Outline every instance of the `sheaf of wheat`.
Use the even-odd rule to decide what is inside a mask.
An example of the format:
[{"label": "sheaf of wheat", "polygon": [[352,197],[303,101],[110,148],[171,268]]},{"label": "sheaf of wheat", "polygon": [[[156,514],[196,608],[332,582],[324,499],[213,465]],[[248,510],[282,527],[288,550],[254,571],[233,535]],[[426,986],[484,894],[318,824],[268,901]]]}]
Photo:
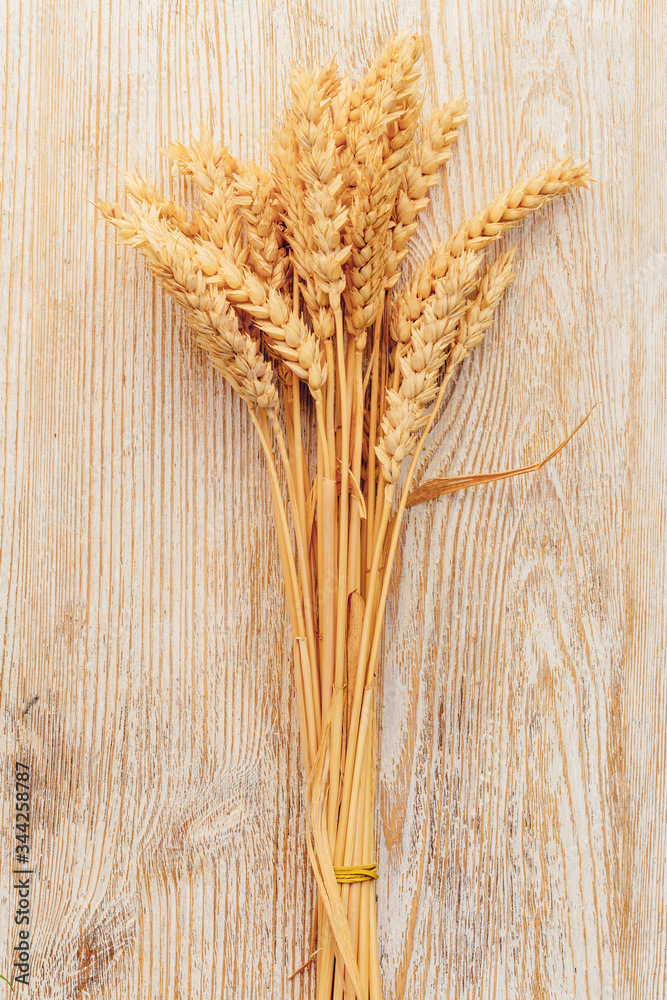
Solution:
[{"label": "sheaf of wheat", "polygon": [[[287,107],[273,131],[269,164],[243,163],[207,132],[191,145],[175,142],[164,151],[175,173],[187,177],[193,200],[186,208],[137,175],[126,176],[127,207],[99,200],[97,207],[123,243],[140,250],[154,276],[180,307],[198,343],[245,403],[265,455],[289,615],[307,811],[307,847],[318,891],[313,940],[317,999],[380,998],[382,994],[376,927],[374,807],[377,717],[375,695],[386,602],[402,521],[408,506],[511,473],[437,479],[412,488],[419,457],[449,384],[470,352],[480,344],[514,276],[515,246],[486,261],[485,250],[547,201],[589,184],[588,165],[567,159],[514,186],[461,225],[406,277],[400,273],[420,217],[467,120],[467,101],[459,96],[423,117],[420,78],[421,37],[406,32],[391,38],[373,64],[355,84],[334,65],[292,71]],[[306,423],[312,422],[317,453],[304,450]]]}]

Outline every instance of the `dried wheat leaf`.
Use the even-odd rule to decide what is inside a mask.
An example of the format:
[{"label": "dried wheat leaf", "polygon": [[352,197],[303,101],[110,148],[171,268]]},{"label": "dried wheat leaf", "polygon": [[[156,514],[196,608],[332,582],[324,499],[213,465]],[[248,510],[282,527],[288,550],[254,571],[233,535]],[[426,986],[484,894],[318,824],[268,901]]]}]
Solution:
[{"label": "dried wheat leaf", "polygon": [[559,453],[589,418],[594,406],[567,438],[563,441],[548,455],[544,459],[528,466],[500,472],[432,479],[422,484],[410,493],[407,498],[406,507],[414,506],[460,490],[486,483],[529,473],[540,469],[559,454]]},{"label": "dried wheat leaf", "polygon": [[349,491],[359,504],[360,514],[360,518],[365,521],[366,517],[366,506],[362,491],[351,469],[348,472],[348,487]]},{"label": "dried wheat leaf", "polygon": [[[352,495],[357,501],[360,509],[360,519],[366,520],[366,506],[364,497],[358,482],[350,467],[347,472],[348,484],[348,493]],[[336,478],[337,496],[340,497],[341,491],[341,463],[339,457],[336,460]]]}]

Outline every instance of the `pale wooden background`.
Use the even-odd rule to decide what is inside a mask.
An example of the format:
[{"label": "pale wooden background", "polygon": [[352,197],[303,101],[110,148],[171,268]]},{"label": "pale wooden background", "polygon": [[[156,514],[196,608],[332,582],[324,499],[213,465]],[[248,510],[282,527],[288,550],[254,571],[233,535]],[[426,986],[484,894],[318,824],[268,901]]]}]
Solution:
[{"label": "pale wooden background", "polygon": [[209,120],[238,154],[262,156],[291,61],[323,61],[335,50],[342,65],[357,71],[392,30],[410,25],[426,34],[427,103],[465,91],[473,109],[422,245],[524,173],[572,152],[591,158],[597,189],[550,208],[518,233],[520,274],[485,347],[465,366],[425,456],[432,475],[504,468],[540,457],[598,401],[589,423],[553,465],[530,478],[479,489],[411,513],[389,614],[382,682],[378,827],[381,961],[387,1000],[663,997],[667,995],[665,564],[666,433],[665,20],[660,4],[590,0],[356,0],[344,9],[327,0],[5,0],[0,18],[2,118],[0,427],[2,450],[0,583],[3,782],[0,857],[0,972],[8,968],[14,939],[11,879],[13,761],[29,755],[33,765],[33,987],[37,998],[297,998],[311,996],[311,977],[286,978],[306,957],[314,889],[306,865],[301,780],[282,592],[259,447],[238,401],[209,369],[134,256],[111,246],[89,200],[119,191],[118,172],[130,166],[165,177],[156,148]]}]

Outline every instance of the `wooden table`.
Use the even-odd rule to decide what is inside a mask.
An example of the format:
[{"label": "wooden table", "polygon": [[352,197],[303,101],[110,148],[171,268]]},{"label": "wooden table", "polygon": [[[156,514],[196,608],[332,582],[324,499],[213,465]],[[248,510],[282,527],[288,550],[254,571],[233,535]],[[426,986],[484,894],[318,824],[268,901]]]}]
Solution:
[{"label": "wooden table", "polygon": [[287,978],[307,957],[314,891],[306,857],[301,767],[282,586],[269,512],[266,470],[247,415],[201,354],[135,254],[116,248],[90,202],[117,194],[128,166],[164,180],[167,168],[155,149],[209,122],[238,155],[264,158],[291,62],[337,60],[356,73],[394,29],[411,25],[426,35],[426,105],[465,91],[472,113],[419,237],[416,254],[515,180],[571,152],[590,159],[596,189],[551,205],[502,244],[518,243],[518,275],[485,345],[466,363],[425,452],[423,471],[436,476],[507,468],[539,459],[597,402],[589,422],[555,461],[537,474],[458,494],[409,515],[388,613],[381,688],[377,829],[381,963],[387,1000],[653,998],[667,996],[665,561],[666,435],[665,50],[667,26],[659,4],[579,1],[356,0],[345,8],[326,0],[4,0],[0,31],[2,107],[0,431],[4,472],[0,497],[1,730],[4,765],[0,867],[0,971],[8,976],[17,932],[12,868],[14,761],[31,761],[31,990],[34,998],[279,998],[312,996],[311,973]]}]

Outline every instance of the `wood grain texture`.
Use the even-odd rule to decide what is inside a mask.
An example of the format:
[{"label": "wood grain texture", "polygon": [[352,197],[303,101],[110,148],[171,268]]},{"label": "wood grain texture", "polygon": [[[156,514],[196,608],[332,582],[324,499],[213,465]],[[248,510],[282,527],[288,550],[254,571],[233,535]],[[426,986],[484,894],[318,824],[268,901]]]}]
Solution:
[{"label": "wood grain texture", "polygon": [[280,109],[288,65],[337,55],[344,69],[358,70],[390,31],[410,25],[426,34],[427,104],[466,91],[472,112],[416,250],[522,175],[573,151],[591,159],[596,191],[550,206],[503,243],[519,242],[517,279],[483,348],[466,362],[421,462],[425,476],[508,468],[544,455],[597,402],[591,421],[552,465],[528,478],[480,488],[410,512],[390,601],[380,692],[378,841],[380,961],[387,1000],[667,997],[667,729],[665,509],[667,495],[665,161],[665,20],[658,4],[582,1],[354,0],[343,8],[329,0],[5,0],[0,20],[2,101],[0,344],[0,559],[2,784],[0,851],[0,973],[8,969],[16,936],[11,869],[14,759],[30,758],[33,770],[32,988],[35,998],[295,998],[311,996],[311,974],[286,979],[307,957],[315,889],[306,862],[301,774],[283,596],[260,449],[243,408],[206,364],[136,258],[111,246],[90,202],[119,190],[118,171],[132,165],[166,179],[156,149],[209,121],[240,155],[264,156],[270,122]]}]

